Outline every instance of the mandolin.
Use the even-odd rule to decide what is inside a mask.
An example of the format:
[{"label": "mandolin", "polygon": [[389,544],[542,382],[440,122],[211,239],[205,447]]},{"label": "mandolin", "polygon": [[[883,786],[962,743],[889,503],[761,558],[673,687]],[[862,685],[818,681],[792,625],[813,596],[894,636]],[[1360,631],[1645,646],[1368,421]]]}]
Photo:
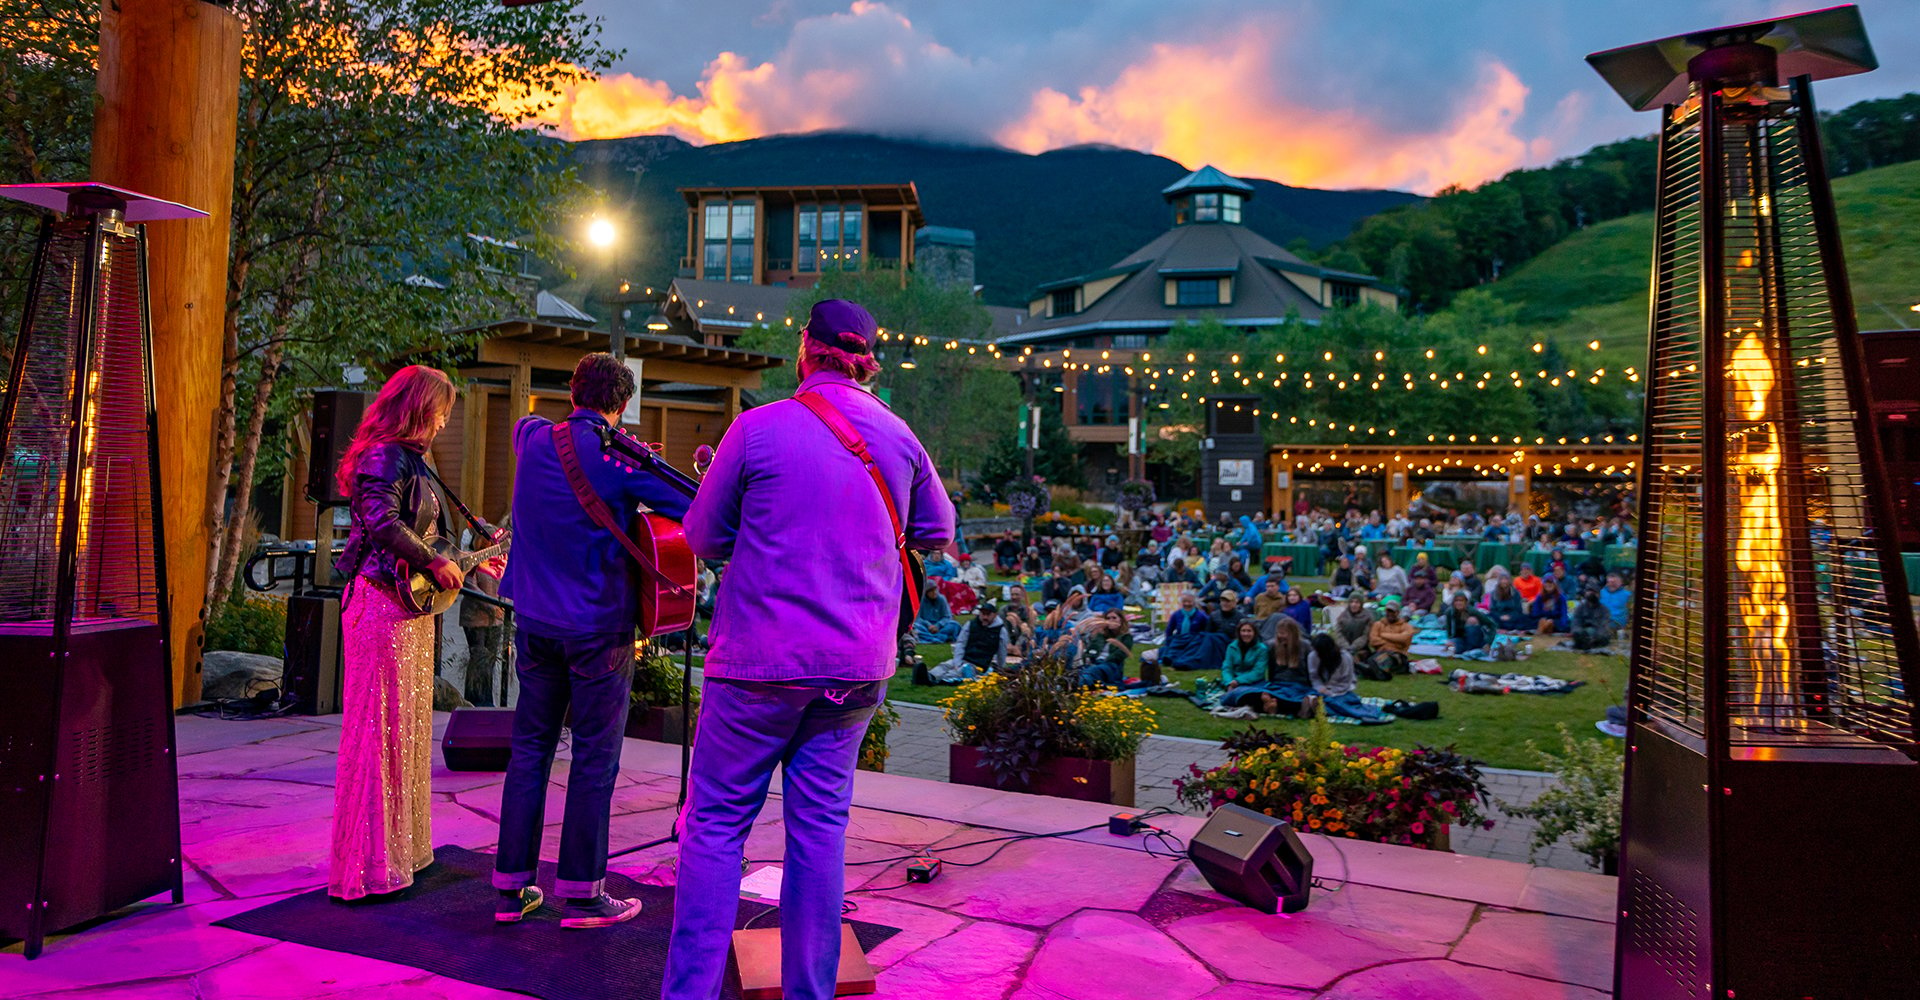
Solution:
[{"label": "mandolin", "polygon": [[[459,595],[459,591],[443,589],[425,566],[413,567],[404,560],[396,560],[396,580],[405,580],[405,585],[396,587],[396,598],[404,608],[414,614],[441,614],[448,610]],[[461,553],[451,541],[436,535],[424,540],[434,552],[436,558],[443,556],[453,561],[465,575],[481,562],[506,552],[510,543],[507,533],[503,530],[495,543],[484,548]]]},{"label": "mandolin", "polygon": [[[697,601],[695,585],[699,565],[686,540],[683,525],[661,514],[643,509],[635,511],[627,529],[628,551],[635,556],[636,623],[642,634],[649,637],[684,630],[693,624]],[[654,449],[622,430],[601,426],[596,428],[601,441],[603,458],[631,471],[645,471],[691,499],[698,491],[698,482],[667,463]]]}]

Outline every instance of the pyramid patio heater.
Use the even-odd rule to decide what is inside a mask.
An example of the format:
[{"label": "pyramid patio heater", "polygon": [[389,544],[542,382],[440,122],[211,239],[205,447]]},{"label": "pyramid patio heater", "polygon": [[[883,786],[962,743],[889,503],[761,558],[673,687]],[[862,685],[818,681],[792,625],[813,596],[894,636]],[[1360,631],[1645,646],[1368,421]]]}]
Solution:
[{"label": "pyramid patio heater", "polygon": [[1860,348],[1811,93],[1811,80],[1869,71],[1876,66],[1857,8],[1847,6],[1768,21],[1708,30],[1592,55],[1588,60],[1636,110],[1662,107],[1640,512],[1643,542],[1634,614],[1616,972],[1618,998],[1844,998],[1850,1000],[1920,996],[1920,747],[1912,699],[1920,658],[1864,386]]},{"label": "pyramid patio heater", "polygon": [[45,935],[167,891],[181,901],[181,856],[145,264],[144,221],[205,216],[203,212],[99,184],[0,185],[0,196],[55,210],[42,224],[0,418],[0,818],[0,938],[24,939],[27,958],[38,956]]}]

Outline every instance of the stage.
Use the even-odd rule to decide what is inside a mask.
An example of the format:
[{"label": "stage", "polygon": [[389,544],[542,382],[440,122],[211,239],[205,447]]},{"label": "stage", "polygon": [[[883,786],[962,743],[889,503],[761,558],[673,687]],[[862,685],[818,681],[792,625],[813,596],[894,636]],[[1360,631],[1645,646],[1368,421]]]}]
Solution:
[{"label": "stage", "polygon": [[[1111,1000],[1600,1000],[1610,989],[1616,880],[1609,877],[1306,835],[1320,879],[1347,883],[1337,891],[1317,891],[1304,913],[1272,917],[1232,904],[1209,890],[1190,864],[1145,854],[1139,841],[1096,832],[1014,844],[982,867],[949,867],[935,883],[854,895],[855,919],[900,929],[869,956],[879,972],[877,997]],[[185,717],[178,719],[187,901],[182,907],[147,902],[126,915],[50,939],[44,957],[28,963],[17,941],[0,950],[0,996],[12,1000],[289,1000],[330,997],[405,1000],[503,1000],[517,996],[392,963],[311,948],[214,926],[216,922],[324,884],[338,717],[241,722]],[[1112,808],[862,771],[857,780],[848,861],[887,857],[1014,832],[1049,832],[1102,823]],[[659,837],[671,822],[679,748],[628,739],[615,798],[612,841],[617,846]],[[495,840],[500,774],[446,772],[435,754],[434,843],[489,851]],[[673,884],[673,847],[621,858],[613,867],[643,883]],[[777,804],[770,806],[748,844],[750,859],[778,859],[782,839]],[[906,880],[903,863],[848,868],[847,888],[894,886]],[[473,913],[473,948],[527,928],[495,927],[488,912]],[[1199,829],[1203,818],[1174,816],[1157,821],[1184,839]],[[333,906],[334,920],[353,921],[362,910]],[[985,846],[951,854],[961,861],[985,856]],[[547,814],[558,820],[562,773]],[[545,839],[549,860],[559,838],[556,822]]]}]

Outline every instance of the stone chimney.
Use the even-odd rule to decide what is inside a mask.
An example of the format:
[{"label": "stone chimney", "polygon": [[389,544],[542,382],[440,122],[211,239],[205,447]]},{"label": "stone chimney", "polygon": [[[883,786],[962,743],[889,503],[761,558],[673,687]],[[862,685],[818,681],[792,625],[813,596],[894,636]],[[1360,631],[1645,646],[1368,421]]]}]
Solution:
[{"label": "stone chimney", "polygon": [[915,269],[941,287],[956,288],[971,292],[975,284],[975,233],[970,230],[947,227],[927,226],[916,231],[913,264]]}]

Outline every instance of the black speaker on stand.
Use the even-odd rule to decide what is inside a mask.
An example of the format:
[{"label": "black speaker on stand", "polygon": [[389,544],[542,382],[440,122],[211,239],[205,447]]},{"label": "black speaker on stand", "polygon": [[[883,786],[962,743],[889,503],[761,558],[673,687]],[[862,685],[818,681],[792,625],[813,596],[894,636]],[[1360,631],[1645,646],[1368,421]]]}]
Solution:
[{"label": "black speaker on stand", "polygon": [[326,508],[346,504],[347,498],[338,495],[335,480],[335,471],[340,458],[356,431],[369,400],[369,393],[347,390],[320,390],[313,392],[307,490],[308,499],[320,505],[324,514]]},{"label": "black speaker on stand", "polygon": [[340,596],[338,591],[314,589],[288,598],[282,694],[292,705],[290,712],[297,715],[322,715],[340,713],[343,666],[340,617]]},{"label": "black speaker on stand", "polygon": [[1265,913],[1296,912],[1307,907],[1314,861],[1290,823],[1230,803],[1219,808],[1189,844],[1189,855],[1196,868],[1216,891]]}]

